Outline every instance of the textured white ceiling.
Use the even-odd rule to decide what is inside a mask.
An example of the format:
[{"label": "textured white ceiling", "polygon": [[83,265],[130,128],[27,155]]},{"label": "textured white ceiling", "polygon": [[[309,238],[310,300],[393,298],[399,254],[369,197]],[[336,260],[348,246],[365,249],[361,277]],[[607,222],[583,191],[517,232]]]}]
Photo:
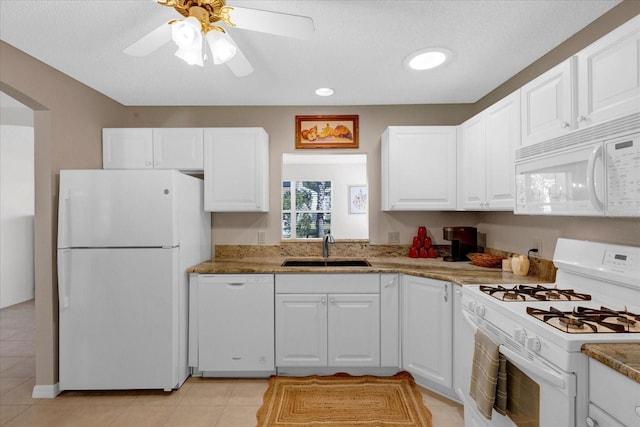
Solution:
[{"label": "textured white ceiling", "polygon": [[[122,53],[123,49],[162,23],[180,16],[173,9],[161,6],[150,0],[0,0],[0,39],[125,105],[366,105],[464,103],[475,102],[620,2],[616,0],[467,0],[429,1],[379,0],[375,1],[301,0],[226,0],[231,5],[309,16],[314,20],[316,30],[311,40],[298,40],[233,28],[228,31],[254,67],[255,73],[238,79],[223,65],[188,66],[174,55],[175,47],[171,42],[146,57],[131,57]],[[454,59],[442,69],[420,72],[405,70],[402,62],[411,52],[430,46],[447,47],[455,53]],[[316,88],[326,86],[336,89],[334,97],[322,98],[313,94]]]}]

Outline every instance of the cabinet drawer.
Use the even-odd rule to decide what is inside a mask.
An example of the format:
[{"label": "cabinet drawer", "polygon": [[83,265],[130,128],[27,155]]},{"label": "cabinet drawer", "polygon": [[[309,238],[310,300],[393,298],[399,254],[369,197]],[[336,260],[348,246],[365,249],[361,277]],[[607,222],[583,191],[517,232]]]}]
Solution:
[{"label": "cabinet drawer", "polygon": [[297,294],[318,293],[379,293],[379,274],[375,273],[367,274],[321,274],[306,273],[302,274],[276,274],[276,293],[293,293]]},{"label": "cabinet drawer", "polygon": [[614,417],[623,424],[629,426],[636,425],[640,425],[640,409],[635,409],[640,407],[640,384],[617,372],[601,363],[591,359],[589,361],[589,391],[590,401]]}]

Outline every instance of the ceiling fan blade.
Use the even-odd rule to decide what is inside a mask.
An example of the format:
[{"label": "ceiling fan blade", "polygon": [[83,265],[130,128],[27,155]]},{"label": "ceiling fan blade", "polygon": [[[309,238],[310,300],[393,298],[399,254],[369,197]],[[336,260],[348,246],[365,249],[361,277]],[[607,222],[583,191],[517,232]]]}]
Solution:
[{"label": "ceiling fan blade", "polygon": [[125,54],[133,56],[144,56],[149,54],[156,50],[166,43],[171,40],[172,36],[171,26],[167,23],[164,23],[123,50]]},{"label": "ceiling fan blade", "polygon": [[236,47],[236,52],[233,58],[226,62],[226,64],[233,73],[238,77],[243,77],[248,75],[252,73],[254,69],[251,64],[231,37],[226,33],[222,33],[224,38],[228,40],[232,45]]},{"label": "ceiling fan blade", "polygon": [[233,6],[233,10],[230,13],[231,20],[238,28],[250,30],[282,36],[304,39],[309,39],[315,31],[313,21],[310,17],[246,8]]}]

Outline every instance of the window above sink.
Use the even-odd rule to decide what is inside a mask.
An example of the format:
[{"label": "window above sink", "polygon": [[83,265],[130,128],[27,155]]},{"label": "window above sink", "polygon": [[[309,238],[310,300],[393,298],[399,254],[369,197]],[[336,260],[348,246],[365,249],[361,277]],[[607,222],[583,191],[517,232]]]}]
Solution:
[{"label": "window above sink", "polygon": [[[284,153],[282,160],[281,231],[282,241],[305,240],[319,240],[328,232],[337,239],[350,240],[368,240],[369,236],[367,158],[366,154]],[[348,209],[354,194],[358,197],[359,209]]]}]

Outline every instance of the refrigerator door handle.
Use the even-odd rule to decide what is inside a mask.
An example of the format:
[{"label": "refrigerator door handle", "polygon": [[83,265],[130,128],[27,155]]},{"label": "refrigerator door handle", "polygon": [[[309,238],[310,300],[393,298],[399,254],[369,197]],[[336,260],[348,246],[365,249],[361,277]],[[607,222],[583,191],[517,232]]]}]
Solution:
[{"label": "refrigerator door handle", "polygon": [[70,271],[71,249],[62,249],[58,251],[57,261],[58,273],[59,306],[61,310],[69,308],[70,304],[70,280],[69,273]]},{"label": "refrigerator door handle", "polygon": [[71,222],[69,218],[70,214],[70,191],[67,189],[64,194],[60,194],[61,199],[59,205],[60,206],[59,213],[58,229],[59,231],[58,248],[70,247],[71,243],[70,240],[71,232],[70,228],[71,226]]}]

